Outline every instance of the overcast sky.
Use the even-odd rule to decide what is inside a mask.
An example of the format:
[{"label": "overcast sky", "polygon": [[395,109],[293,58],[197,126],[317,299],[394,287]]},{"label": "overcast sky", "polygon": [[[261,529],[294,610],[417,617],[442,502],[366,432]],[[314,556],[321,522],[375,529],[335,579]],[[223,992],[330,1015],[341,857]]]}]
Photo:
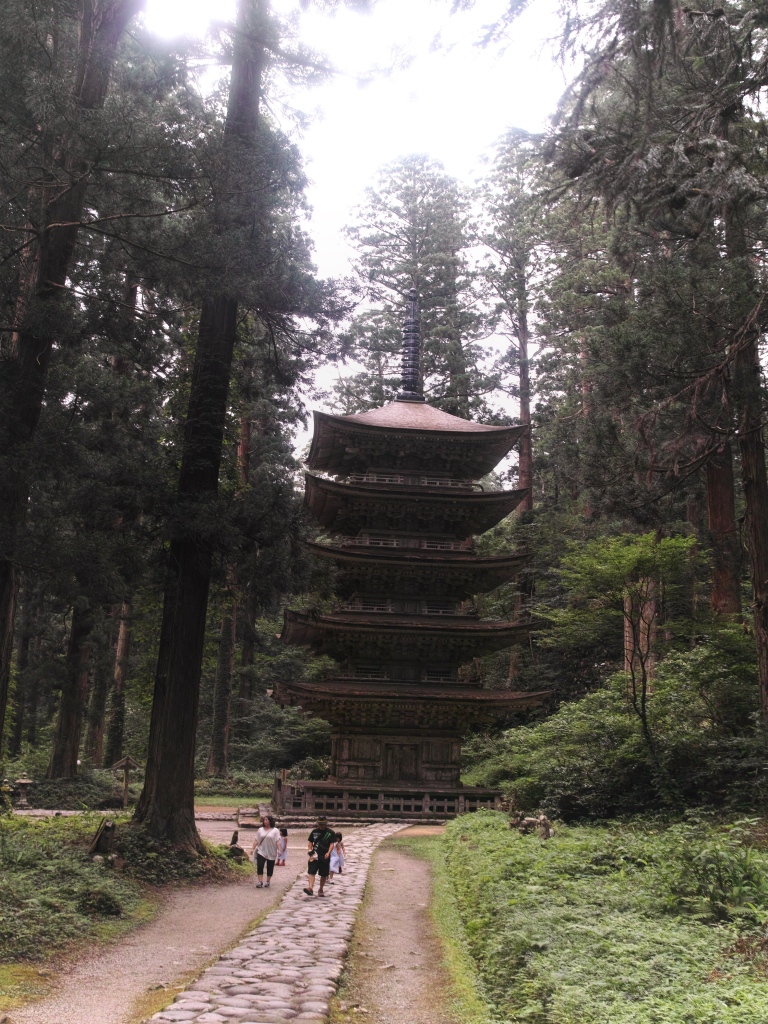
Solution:
[{"label": "overcast sky", "polygon": [[[317,88],[295,90],[290,101],[315,118],[298,138],[311,182],[309,197],[314,211],[309,229],[316,243],[316,262],[323,277],[348,273],[349,252],[341,231],[381,166],[410,153],[425,153],[442,162],[448,172],[470,184],[481,171],[483,158],[495,141],[510,125],[533,131],[543,128],[565,86],[564,79],[544,48],[545,39],[556,30],[553,0],[538,0],[517,22],[505,47],[478,48],[484,24],[495,21],[508,0],[478,0],[474,10],[450,16],[450,0],[379,0],[371,13],[361,14],[342,9],[331,15],[310,7],[299,16],[299,39],[323,53],[341,74]],[[204,34],[211,19],[226,20],[233,18],[235,0],[148,0],[147,24],[161,35]],[[375,66],[395,69],[362,87],[356,80]],[[288,14],[297,8],[296,0],[273,0],[273,9]],[[405,68],[399,57],[413,58]]]}]

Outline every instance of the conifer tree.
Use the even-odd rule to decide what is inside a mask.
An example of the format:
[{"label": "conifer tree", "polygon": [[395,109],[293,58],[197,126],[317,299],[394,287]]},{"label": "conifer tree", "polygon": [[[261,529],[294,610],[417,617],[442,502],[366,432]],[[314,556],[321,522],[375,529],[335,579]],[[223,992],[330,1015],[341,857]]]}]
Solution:
[{"label": "conifer tree", "polygon": [[[668,397],[680,409],[687,407],[694,434],[707,433],[707,444],[697,461],[716,460],[707,477],[711,488],[729,489],[728,465],[718,472],[715,465],[728,459],[724,441],[738,442],[753,591],[753,620],[765,725],[768,729],[768,482],[762,426],[764,402],[761,386],[758,341],[764,326],[762,280],[756,269],[765,236],[765,185],[762,150],[763,116],[755,102],[765,70],[765,31],[761,21],[727,6],[682,12],[677,20],[619,2],[607,10],[591,11],[581,39],[590,39],[585,67],[574,92],[576,98],[558,132],[555,160],[566,176],[603,198],[610,210],[631,209],[640,230],[678,254],[712,240],[705,273],[710,299],[708,310],[690,307],[688,314],[704,323],[710,350],[692,349],[700,363],[686,384]],[[723,541],[732,531],[730,500],[711,492],[710,508],[725,507],[725,517],[712,516],[713,535]],[[735,612],[739,606],[732,585],[718,603]],[[733,573],[724,562],[718,569]]]},{"label": "conifer tree", "polygon": [[[496,330],[509,338],[510,344],[500,361],[499,387],[503,387],[510,370],[516,373],[518,384],[511,392],[519,397],[519,422],[531,425],[531,320],[537,287],[536,278],[539,261],[536,247],[541,243],[536,230],[542,202],[536,194],[540,175],[537,141],[524,132],[511,129],[497,146],[494,164],[480,190],[482,217],[479,239],[492,254],[483,268],[483,276],[494,298],[500,323]],[[533,462],[531,429],[521,437],[519,447],[518,486],[529,491],[519,507],[522,512],[533,508]]]},{"label": "conifer tree", "polygon": [[[14,178],[26,179],[12,207],[9,229],[14,236],[18,281],[11,320],[14,330],[4,349],[0,387],[0,445],[7,459],[0,481],[0,733],[2,737],[8,689],[18,582],[16,546],[26,512],[29,489],[26,449],[35,432],[42,407],[51,352],[69,312],[67,283],[91,184],[91,159],[118,47],[127,26],[141,7],[141,0],[102,1],[77,8],[34,8],[9,2],[3,14],[4,31],[0,61],[7,96],[12,98],[2,140]],[[30,84],[28,91],[20,94],[19,83]]]},{"label": "conifer tree", "polygon": [[468,201],[457,184],[438,164],[424,156],[410,156],[383,168],[375,187],[369,189],[357,223],[347,228],[347,235],[356,251],[355,264],[357,286],[363,301],[342,340],[345,352],[363,364],[363,371],[341,382],[336,393],[346,411],[372,407],[393,399],[399,389],[401,332],[407,292],[414,287],[419,294],[422,327],[424,392],[427,400],[447,411],[466,418],[487,411],[487,396],[495,387],[495,377],[487,371],[479,341],[489,330],[476,289],[476,273],[469,258]]}]

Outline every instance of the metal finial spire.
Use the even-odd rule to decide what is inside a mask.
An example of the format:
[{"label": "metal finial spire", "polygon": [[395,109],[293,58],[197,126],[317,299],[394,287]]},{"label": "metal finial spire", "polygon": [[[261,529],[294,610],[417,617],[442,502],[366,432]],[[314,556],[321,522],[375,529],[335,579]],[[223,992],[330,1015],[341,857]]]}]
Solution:
[{"label": "metal finial spire", "polygon": [[421,374],[421,349],[420,316],[417,290],[413,287],[408,294],[405,319],[403,331],[402,368],[402,381],[401,392],[397,397],[397,401],[424,402]]}]

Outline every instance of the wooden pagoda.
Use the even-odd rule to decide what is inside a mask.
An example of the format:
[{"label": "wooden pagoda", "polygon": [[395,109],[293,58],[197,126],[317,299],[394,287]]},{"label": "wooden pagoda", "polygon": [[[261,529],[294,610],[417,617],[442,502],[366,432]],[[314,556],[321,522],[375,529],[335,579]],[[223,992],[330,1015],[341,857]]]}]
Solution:
[{"label": "wooden pagoda", "polygon": [[327,813],[342,816],[445,817],[498,804],[500,793],[460,785],[461,738],[470,725],[490,721],[538,703],[545,694],[487,690],[462,667],[478,658],[524,640],[531,625],[481,620],[464,606],[472,594],[485,593],[514,578],[527,556],[516,554],[488,557],[476,556],[472,538],[492,527],[516,508],[526,491],[487,491],[478,483],[511,449],[527,426],[488,426],[449,415],[423,401],[420,370],[420,326],[416,292],[410,292],[404,333],[403,390],[396,401],[361,415],[335,416],[315,411],[304,502],[332,542],[310,544],[313,553],[334,568],[339,605],[332,614],[318,615],[286,610],[282,639],[332,657],[339,668],[320,683],[278,682],[275,696],[284,704],[297,705],[332,724],[332,759],[329,780],[280,783],[274,795],[280,813]]}]

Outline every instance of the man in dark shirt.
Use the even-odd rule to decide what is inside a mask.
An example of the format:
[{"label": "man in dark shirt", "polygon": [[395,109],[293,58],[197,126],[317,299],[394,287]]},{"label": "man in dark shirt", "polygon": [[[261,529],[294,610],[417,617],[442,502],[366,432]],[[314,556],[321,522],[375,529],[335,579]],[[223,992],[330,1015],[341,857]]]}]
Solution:
[{"label": "man in dark shirt", "polygon": [[329,875],[331,851],[335,836],[335,830],[330,828],[325,817],[319,817],[317,824],[308,837],[308,873],[307,886],[303,891],[309,896],[314,896],[314,889],[315,875],[320,877],[318,896],[325,896],[324,889],[325,882]]}]

